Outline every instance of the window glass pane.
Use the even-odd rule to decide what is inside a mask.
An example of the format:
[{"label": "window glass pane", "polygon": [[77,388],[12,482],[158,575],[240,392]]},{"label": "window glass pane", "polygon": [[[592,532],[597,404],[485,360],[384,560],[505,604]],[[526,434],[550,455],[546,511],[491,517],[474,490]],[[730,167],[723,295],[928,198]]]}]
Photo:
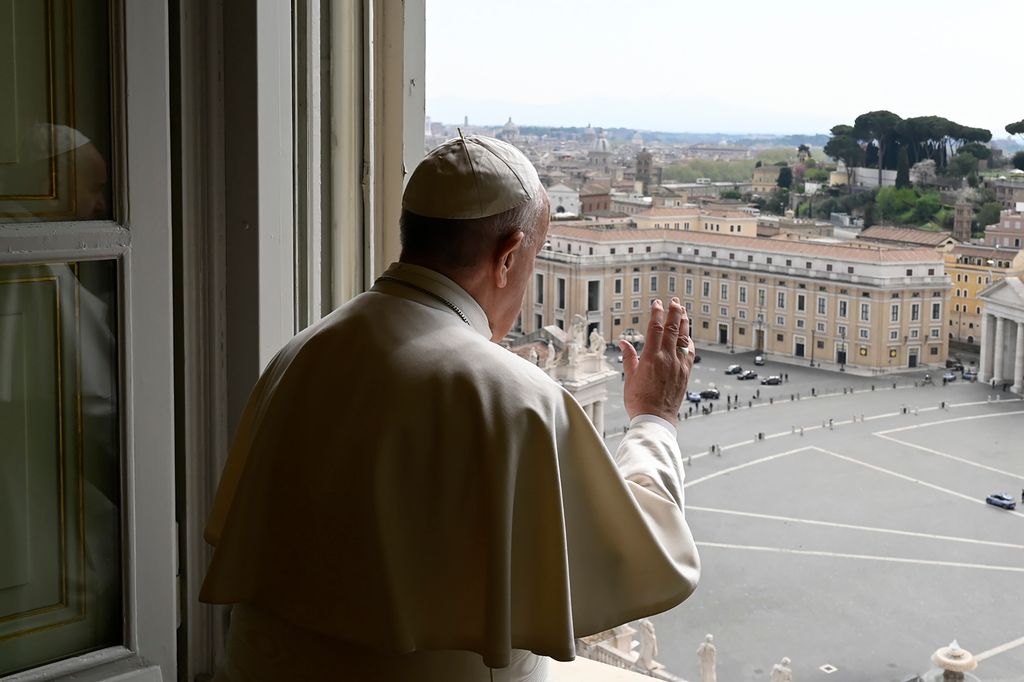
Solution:
[{"label": "window glass pane", "polygon": [[0,542],[0,675],[122,642],[120,441],[119,436],[116,277],[115,261],[0,266]]},{"label": "window glass pane", "polygon": [[0,222],[19,222],[111,219],[112,215],[110,189],[111,165],[111,112],[108,13],[106,0],[84,0],[51,3],[34,0],[0,0],[0,127]]}]

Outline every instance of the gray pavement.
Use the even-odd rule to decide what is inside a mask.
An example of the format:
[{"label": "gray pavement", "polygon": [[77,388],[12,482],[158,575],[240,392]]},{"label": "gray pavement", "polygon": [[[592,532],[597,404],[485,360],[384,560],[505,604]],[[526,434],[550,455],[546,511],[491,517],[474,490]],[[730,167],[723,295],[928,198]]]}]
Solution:
[{"label": "gray pavement", "polygon": [[[931,652],[954,639],[983,659],[976,672],[981,680],[1024,682],[1024,627],[1014,618],[1024,604],[1024,506],[1012,513],[984,504],[986,494],[1004,490],[1019,500],[1024,482],[1024,401],[980,384],[920,385],[924,372],[941,379],[941,370],[929,369],[893,377],[866,377],[771,362],[758,373],[789,373],[789,383],[769,388],[721,375],[726,364],[752,365],[752,355],[702,351],[690,388],[716,384],[723,392],[740,396],[740,408],[727,411],[723,397],[712,414],[691,416],[680,422],[679,441],[685,458],[687,515],[702,554],[703,574],[698,591],[684,604],[652,619],[657,627],[660,660],[676,675],[699,680],[695,651],[706,633],[714,633],[719,653],[718,679],[731,682],[767,680],[772,664],[789,655],[796,679],[836,682],[896,682],[928,670]],[[619,380],[605,412],[609,447],[617,446],[625,421]],[[721,445],[721,454],[708,454],[711,444]],[[828,664],[838,669],[829,675],[820,668]]]}]

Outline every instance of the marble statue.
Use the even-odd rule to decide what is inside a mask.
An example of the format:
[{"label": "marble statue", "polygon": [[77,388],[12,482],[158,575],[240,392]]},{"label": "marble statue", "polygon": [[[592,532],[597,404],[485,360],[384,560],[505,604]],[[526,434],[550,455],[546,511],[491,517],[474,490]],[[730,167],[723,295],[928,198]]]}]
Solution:
[{"label": "marble statue", "polygon": [[713,634],[707,634],[703,643],[698,647],[697,654],[700,668],[701,682],[716,682],[716,673],[717,651],[716,647],[713,643]]},{"label": "marble statue", "polygon": [[581,349],[586,346],[586,321],[584,317],[578,314],[574,314],[569,332],[569,344],[575,343]]},{"label": "marble statue", "polygon": [[773,665],[770,677],[770,682],[792,682],[792,671],[790,667],[790,660],[788,657],[784,657],[780,663]]},{"label": "marble statue", "polygon": [[657,640],[653,623],[648,619],[645,618],[638,621],[640,646],[639,651],[638,666],[644,670],[651,670],[655,668],[654,656],[658,654],[657,645]]},{"label": "marble statue", "polygon": [[545,360],[545,367],[550,367],[554,366],[556,358],[555,350],[552,341],[548,339],[547,346],[547,354]]},{"label": "marble statue", "polygon": [[603,353],[605,346],[605,340],[595,327],[592,331],[589,338],[589,350],[593,353]]},{"label": "marble statue", "polygon": [[528,358],[531,363],[535,365],[539,365],[539,355],[536,349],[531,347],[529,350]]}]

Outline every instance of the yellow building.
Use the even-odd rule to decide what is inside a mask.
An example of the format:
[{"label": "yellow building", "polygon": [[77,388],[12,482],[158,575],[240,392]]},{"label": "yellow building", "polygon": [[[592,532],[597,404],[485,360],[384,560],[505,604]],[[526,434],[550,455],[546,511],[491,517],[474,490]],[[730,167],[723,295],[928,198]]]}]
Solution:
[{"label": "yellow building", "polygon": [[781,167],[772,165],[763,165],[754,169],[752,179],[752,191],[756,194],[769,194],[778,189],[777,184],[779,173]]},{"label": "yellow building", "polygon": [[577,312],[611,342],[627,328],[646,329],[651,298],[680,297],[694,322],[693,335],[697,344],[717,344],[737,350],[754,350],[831,366],[885,371],[945,362],[948,346],[945,310],[949,286],[941,254],[930,248],[898,248],[867,244],[831,244],[758,238],[680,229],[593,229],[552,225],[547,248],[539,254],[534,278],[529,284],[520,320],[520,330],[527,333],[549,324],[564,328]]},{"label": "yellow building", "polygon": [[977,295],[990,285],[1001,280],[1009,274],[1016,276],[1024,272],[1024,249],[963,244],[955,246],[945,254],[945,268],[952,285],[947,313],[947,335],[949,339],[970,344],[980,344],[982,303]]},{"label": "yellow building", "polygon": [[757,236],[757,218],[750,213],[736,210],[728,210],[702,209],[693,205],[673,207],[654,207],[632,216],[638,230],[660,229],[720,233],[753,237]]}]

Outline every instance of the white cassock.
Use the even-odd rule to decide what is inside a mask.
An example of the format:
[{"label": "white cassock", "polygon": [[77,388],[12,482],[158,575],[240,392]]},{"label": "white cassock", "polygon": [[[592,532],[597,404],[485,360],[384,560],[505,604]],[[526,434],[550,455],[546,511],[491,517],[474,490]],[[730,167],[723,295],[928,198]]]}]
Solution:
[{"label": "white cassock", "polygon": [[222,680],[341,679],[405,681],[519,680],[544,680],[547,658],[573,660],[574,639],[676,606],[696,589],[700,561],[683,513],[683,474],[674,431],[641,418],[628,430],[613,460],[579,404],[542,370],[492,342],[486,315],[472,297],[448,278],[422,267],[395,263],[372,288],[294,338],[270,363],[251,395],[225,469],[206,533],[216,550],[201,592],[202,601],[236,604]]}]

